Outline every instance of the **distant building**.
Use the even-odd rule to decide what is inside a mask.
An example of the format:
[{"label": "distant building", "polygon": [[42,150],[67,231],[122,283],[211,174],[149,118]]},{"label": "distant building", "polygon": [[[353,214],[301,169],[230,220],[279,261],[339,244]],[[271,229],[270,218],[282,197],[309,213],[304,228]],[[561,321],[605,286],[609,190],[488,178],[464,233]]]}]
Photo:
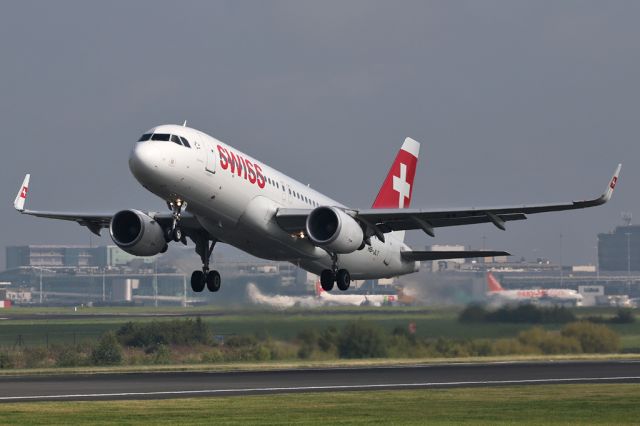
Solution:
[{"label": "distant building", "polygon": [[604,233],[598,234],[598,255],[599,269],[602,271],[627,271],[628,268],[633,271],[640,271],[640,225],[631,225],[629,226],[619,226],[611,233]]},{"label": "distant building", "polygon": [[142,259],[143,262],[152,263],[155,258],[140,258],[129,254],[114,245],[97,247],[68,245],[27,245],[23,246],[7,246],[6,251],[6,269],[13,269],[23,267],[66,268],[79,268],[96,267],[101,268],[123,266],[135,259]]}]

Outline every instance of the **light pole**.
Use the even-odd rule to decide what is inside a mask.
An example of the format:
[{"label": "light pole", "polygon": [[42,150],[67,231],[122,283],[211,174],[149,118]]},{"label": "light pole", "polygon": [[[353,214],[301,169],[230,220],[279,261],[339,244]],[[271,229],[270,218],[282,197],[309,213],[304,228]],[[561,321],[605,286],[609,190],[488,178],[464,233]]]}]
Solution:
[{"label": "light pole", "polygon": [[627,289],[628,293],[630,292],[631,282],[631,272],[630,274],[631,266],[630,245],[630,239],[631,233],[626,231],[625,236],[626,234],[627,244]]},{"label": "light pole", "polygon": [[43,269],[44,268],[40,267],[39,282],[39,303],[42,304],[43,302]]},{"label": "light pole", "polygon": [[560,253],[560,287],[563,288],[563,268],[562,249],[562,233],[560,233],[559,245]]}]

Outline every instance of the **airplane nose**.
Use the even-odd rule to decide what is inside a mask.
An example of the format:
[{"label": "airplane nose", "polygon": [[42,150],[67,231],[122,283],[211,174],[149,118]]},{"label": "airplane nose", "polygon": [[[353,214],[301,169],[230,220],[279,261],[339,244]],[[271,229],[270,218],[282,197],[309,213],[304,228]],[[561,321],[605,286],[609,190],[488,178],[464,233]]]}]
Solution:
[{"label": "airplane nose", "polygon": [[161,159],[156,145],[152,142],[137,142],[132,151],[129,160],[129,167],[133,175],[138,179],[144,180],[150,178],[153,174],[157,172]]}]

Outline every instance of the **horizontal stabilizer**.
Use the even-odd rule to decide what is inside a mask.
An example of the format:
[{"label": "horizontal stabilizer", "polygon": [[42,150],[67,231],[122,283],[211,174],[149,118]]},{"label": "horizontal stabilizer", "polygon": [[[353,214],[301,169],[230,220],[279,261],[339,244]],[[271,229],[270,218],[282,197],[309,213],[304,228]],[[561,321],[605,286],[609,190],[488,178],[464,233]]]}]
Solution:
[{"label": "horizontal stabilizer", "polygon": [[485,257],[506,256],[510,256],[510,253],[502,251],[496,251],[481,250],[477,251],[405,251],[401,252],[401,257],[406,260],[411,261],[419,261],[442,260],[449,259],[472,258]]}]

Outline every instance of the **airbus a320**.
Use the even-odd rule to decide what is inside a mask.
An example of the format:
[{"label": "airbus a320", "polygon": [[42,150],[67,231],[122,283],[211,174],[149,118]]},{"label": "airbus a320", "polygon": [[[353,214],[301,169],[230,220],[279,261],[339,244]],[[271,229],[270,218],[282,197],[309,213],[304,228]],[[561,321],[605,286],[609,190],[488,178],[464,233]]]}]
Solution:
[{"label": "airbus a320", "polygon": [[220,290],[221,275],[210,267],[211,254],[217,242],[227,243],[260,258],[291,262],[320,276],[321,286],[326,292],[334,289],[347,290],[354,279],[373,279],[393,277],[418,271],[420,261],[445,259],[508,255],[502,251],[415,251],[404,243],[405,230],[420,230],[433,237],[436,228],[485,223],[491,223],[504,231],[506,222],[526,219],[528,214],[585,208],[601,205],[610,199],[620,171],[618,166],[604,193],[596,199],[564,203],[502,207],[424,210],[410,208],[420,147],[417,141],[406,138],[395,158],[371,208],[360,209],[346,206],[252,157],[196,129],[177,125],[161,125],[144,133],[135,144],[129,156],[129,169],[140,184],[167,203],[168,212],[148,212],[134,209],[102,214],[29,210],[25,208],[30,177],[27,173],[13,205],[22,214],[77,222],[99,236],[102,228],[108,228],[113,242],[126,252],[138,256],[152,256],[166,251],[169,243],[193,241],[203,267],[191,274],[191,287],[195,292]]}]

